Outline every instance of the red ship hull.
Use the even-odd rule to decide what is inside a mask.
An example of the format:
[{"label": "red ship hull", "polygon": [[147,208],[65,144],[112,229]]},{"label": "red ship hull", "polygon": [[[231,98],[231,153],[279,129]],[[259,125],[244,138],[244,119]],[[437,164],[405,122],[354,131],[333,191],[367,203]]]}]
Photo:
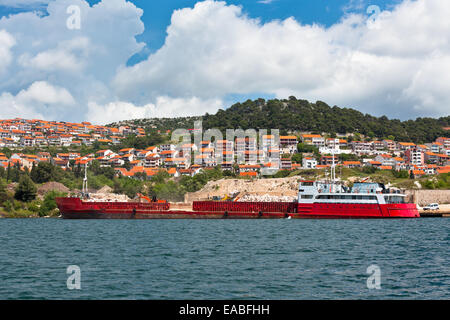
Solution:
[{"label": "red ship hull", "polygon": [[327,219],[356,219],[379,218],[416,218],[420,216],[415,204],[324,204],[320,203],[310,204],[284,203],[226,202],[194,202],[192,211],[186,210],[171,210],[169,204],[151,203],[131,203],[85,202],[78,198],[57,198],[56,202],[63,218],[68,219],[228,219],[280,219],[284,218]]}]

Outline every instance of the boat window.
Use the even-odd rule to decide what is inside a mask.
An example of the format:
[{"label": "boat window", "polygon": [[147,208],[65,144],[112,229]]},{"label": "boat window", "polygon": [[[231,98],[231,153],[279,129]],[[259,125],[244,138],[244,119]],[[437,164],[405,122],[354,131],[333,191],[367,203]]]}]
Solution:
[{"label": "boat window", "polygon": [[385,202],[389,204],[397,204],[406,203],[405,201],[405,197],[399,196],[394,196],[388,195],[390,196],[385,196]]},{"label": "boat window", "polygon": [[314,182],[301,182],[301,185],[304,186],[313,186],[314,184]]},{"label": "boat window", "polygon": [[338,195],[320,195],[315,199],[321,199],[340,200],[376,200],[376,196],[369,196],[371,195],[364,196],[358,195],[360,196],[352,195],[345,195],[342,194]]},{"label": "boat window", "polygon": [[301,198],[304,199],[312,199],[313,197],[313,195],[301,195]]}]

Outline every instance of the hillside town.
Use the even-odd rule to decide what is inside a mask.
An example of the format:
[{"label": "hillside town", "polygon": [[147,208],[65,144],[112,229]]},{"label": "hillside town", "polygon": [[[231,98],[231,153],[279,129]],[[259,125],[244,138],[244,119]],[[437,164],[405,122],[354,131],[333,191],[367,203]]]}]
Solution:
[{"label": "hillside town", "polygon": [[[202,141],[198,144],[192,143],[177,144],[170,141],[170,131],[156,133],[166,136],[166,142],[158,145],[149,145],[144,150],[131,147],[117,149],[128,136],[145,137],[148,133],[144,128],[125,126],[114,127],[94,125],[88,122],[77,123],[37,120],[16,119],[0,120],[0,160],[0,166],[6,169],[12,165],[26,171],[41,162],[49,162],[66,170],[76,167],[83,167],[97,160],[100,166],[114,168],[116,175],[133,178],[151,177],[161,170],[165,170],[172,176],[195,175],[205,169],[220,166],[222,170],[234,171],[238,176],[254,178],[261,176],[265,169],[293,171],[303,169],[326,169],[334,164],[348,168],[357,168],[372,167],[378,170],[405,170],[414,178],[450,172],[450,138],[440,137],[434,141],[422,144],[388,139],[378,140],[363,139],[355,140],[351,134],[329,137],[325,134],[297,133],[279,137],[279,143],[274,135],[262,135],[260,139],[250,137],[236,138],[232,140]],[[299,143],[309,147],[309,152],[299,152]],[[90,147],[90,153],[84,154],[80,150],[82,146]],[[51,146],[55,150],[66,150],[52,153],[48,151]],[[94,146],[102,146],[100,150],[95,150]],[[33,153],[28,150],[38,150]]]}]

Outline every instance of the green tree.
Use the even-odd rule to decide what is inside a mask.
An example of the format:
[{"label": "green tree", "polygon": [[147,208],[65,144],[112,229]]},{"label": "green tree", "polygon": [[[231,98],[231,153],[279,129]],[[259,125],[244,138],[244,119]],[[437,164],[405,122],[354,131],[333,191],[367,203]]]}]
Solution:
[{"label": "green tree", "polygon": [[31,170],[31,178],[34,182],[39,184],[48,182],[55,179],[55,168],[51,163],[47,162],[41,162]]},{"label": "green tree", "polygon": [[3,179],[0,179],[0,205],[2,205],[8,198],[7,190],[7,186]]},{"label": "green tree", "polygon": [[16,189],[15,191],[15,195],[14,196],[16,200],[27,202],[34,200],[36,197],[37,189],[30,177],[26,175],[23,175],[20,180],[19,184]]},{"label": "green tree", "polygon": [[8,164],[6,176],[6,181],[8,182],[11,178],[11,165],[9,162]]},{"label": "green tree", "polygon": [[39,209],[39,216],[43,217],[44,216],[48,216],[51,212],[57,208],[57,204],[56,203],[55,198],[60,197],[65,197],[67,194],[55,191],[50,191],[45,195],[44,200],[40,208]]},{"label": "green tree", "polygon": [[303,158],[301,153],[297,153],[293,155],[291,159],[292,161],[292,162],[301,164],[302,162],[302,158]]}]

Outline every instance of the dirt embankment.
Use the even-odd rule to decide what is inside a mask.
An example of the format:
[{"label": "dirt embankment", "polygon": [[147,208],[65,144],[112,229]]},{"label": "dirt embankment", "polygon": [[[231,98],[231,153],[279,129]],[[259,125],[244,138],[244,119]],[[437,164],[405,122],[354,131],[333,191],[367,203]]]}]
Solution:
[{"label": "dirt embankment", "polygon": [[63,193],[69,193],[70,189],[66,187],[62,184],[57,182],[48,182],[38,187],[38,188],[37,192],[39,196],[45,196],[45,194],[51,191],[55,191]]},{"label": "dirt embankment", "polygon": [[214,197],[219,197],[232,196],[238,194],[239,201],[293,201],[297,196],[300,177],[296,176],[297,177],[266,179],[249,180],[237,179],[224,179],[216,181],[211,181],[200,191],[186,194],[185,198],[185,202],[189,203],[193,201],[199,201],[211,199]]}]

